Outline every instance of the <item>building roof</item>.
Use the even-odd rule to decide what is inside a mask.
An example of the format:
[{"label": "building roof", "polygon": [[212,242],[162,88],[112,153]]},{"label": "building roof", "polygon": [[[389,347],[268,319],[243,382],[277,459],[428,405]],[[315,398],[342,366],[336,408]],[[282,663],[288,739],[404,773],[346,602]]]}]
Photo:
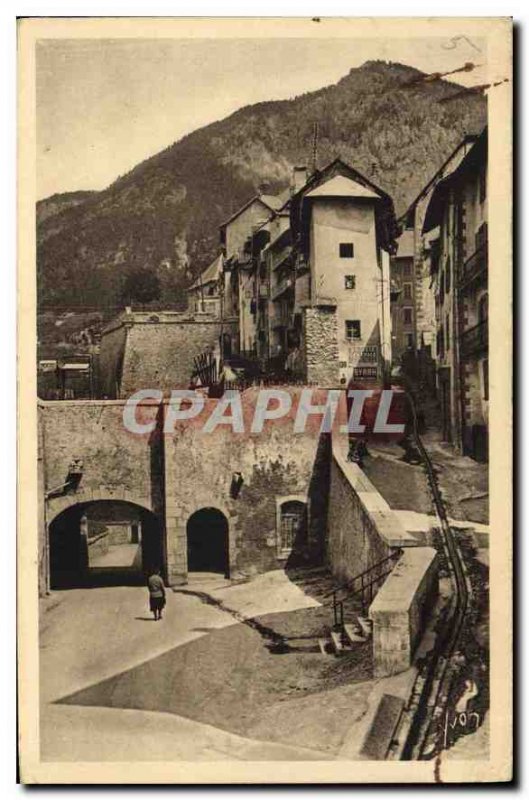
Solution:
[{"label": "building roof", "polygon": [[291,223],[294,236],[301,235],[304,250],[308,249],[308,227],[312,203],[317,197],[332,196],[365,197],[375,200],[375,216],[378,240],[383,248],[392,253],[395,249],[395,241],[398,231],[392,199],[389,195],[352,167],[345,163],[339,157],[322,169],[313,173],[306,183],[290,200]]},{"label": "building roof", "polygon": [[252,197],[229,218],[225,222],[221,223],[220,228],[224,228],[233,221],[250,206],[256,201],[260,202],[272,212],[278,211],[284,204],[285,200],[280,196],[265,194],[257,194]]},{"label": "building roof", "polygon": [[422,232],[426,233],[441,224],[444,210],[449,194],[450,188],[471,170],[478,169],[481,164],[486,164],[487,154],[488,130],[486,127],[455,170],[437,183],[430,199],[425,216]]},{"label": "building roof", "polygon": [[186,291],[191,291],[212,282],[217,280],[222,270],[223,264],[223,257],[220,253],[215,259],[199,276]]},{"label": "building roof", "polygon": [[397,248],[396,258],[410,257],[414,257],[414,231],[410,229],[405,229],[397,241]]},{"label": "building roof", "polygon": [[336,175],[307,193],[305,197],[309,198],[322,197],[360,197],[380,199],[381,195],[373,191],[372,189],[362,185],[356,181],[343,175]]},{"label": "building roof", "polygon": [[478,135],[472,134],[468,134],[463,139],[450,154],[428,182],[420,191],[417,196],[399,219],[401,220],[408,216],[409,214],[440,178],[446,170],[446,169],[464,147],[469,147],[477,141]]}]

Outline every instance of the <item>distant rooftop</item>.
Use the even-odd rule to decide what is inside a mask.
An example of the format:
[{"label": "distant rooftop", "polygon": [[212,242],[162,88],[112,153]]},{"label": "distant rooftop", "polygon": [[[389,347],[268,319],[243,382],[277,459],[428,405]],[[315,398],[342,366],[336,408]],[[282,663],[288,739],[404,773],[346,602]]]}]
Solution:
[{"label": "distant rooftop", "polygon": [[220,253],[214,260],[188,288],[187,291],[190,291],[211,282],[217,281],[223,266],[223,257]]},{"label": "distant rooftop", "polygon": [[414,257],[414,231],[409,229],[408,229],[403,231],[403,232],[397,241],[397,250],[396,257],[400,258],[405,257]]},{"label": "distant rooftop", "polygon": [[252,197],[242,206],[233,213],[230,218],[223,222],[220,226],[222,229],[234,220],[254,202],[259,201],[273,212],[279,211],[286,201],[282,195],[277,196],[268,194],[257,194]]}]

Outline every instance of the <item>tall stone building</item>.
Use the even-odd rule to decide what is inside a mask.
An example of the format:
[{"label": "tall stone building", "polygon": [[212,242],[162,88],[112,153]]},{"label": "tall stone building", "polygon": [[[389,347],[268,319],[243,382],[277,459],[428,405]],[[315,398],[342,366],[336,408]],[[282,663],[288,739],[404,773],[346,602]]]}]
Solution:
[{"label": "tall stone building", "polygon": [[488,298],[487,197],[487,132],[486,128],[456,169],[436,186],[427,209],[423,229],[426,234],[438,231],[438,238],[432,239],[432,279],[436,302],[438,384],[445,439],[453,442],[457,449],[481,461],[488,459]]},{"label": "tall stone building", "polygon": [[256,323],[255,270],[254,266],[255,254],[252,248],[253,241],[250,235],[269,219],[271,215],[283,205],[286,198],[277,197],[264,191],[266,187],[251,199],[220,226],[220,238],[224,256],[224,314],[238,318],[239,329],[238,342],[231,342],[231,349],[256,354]]},{"label": "tall stone building", "polygon": [[[355,170],[338,159],[309,177],[303,167],[295,170],[291,197],[259,224],[249,217],[246,224],[246,240],[242,234],[242,217],[252,206],[245,206],[221,232],[226,251],[226,270],[231,273],[228,292],[240,314],[240,350],[251,350],[270,363],[273,371],[282,371],[311,383],[327,386],[358,382],[380,382],[387,376],[391,358],[391,332],[389,255],[395,248],[396,222],[391,198]],[[238,254],[234,256],[228,228],[236,221]]]},{"label": "tall stone building", "polygon": [[433,360],[437,359],[436,338],[437,330],[434,293],[431,279],[432,261],[436,259],[435,250],[436,245],[431,245],[438,237],[438,230],[427,231],[423,230],[425,216],[434,191],[438,183],[451,174],[459,165],[476,141],[476,136],[468,135],[454,150],[421,191],[399,221],[403,230],[403,235],[409,236],[406,245],[408,251],[413,238],[413,275],[415,347],[425,358]]},{"label": "tall stone building", "polygon": [[392,325],[392,358],[394,364],[400,364],[403,354],[415,351],[417,339],[414,256],[414,238],[412,230],[404,230],[398,240],[398,248],[397,253],[391,257],[391,295],[392,303],[391,307]]}]

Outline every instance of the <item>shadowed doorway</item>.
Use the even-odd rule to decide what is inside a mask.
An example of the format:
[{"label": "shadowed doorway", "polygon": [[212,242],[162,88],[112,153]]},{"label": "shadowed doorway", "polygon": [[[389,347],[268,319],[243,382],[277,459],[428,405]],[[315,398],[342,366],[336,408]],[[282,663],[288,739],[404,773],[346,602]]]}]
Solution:
[{"label": "shadowed doorway", "polygon": [[229,577],[228,523],[224,514],[215,508],[203,508],[193,514],[189,519],[187,525],[187,550],[188,572],[215,572],[222,573],[225,577]]},{"label": "shadowed doorway", "polygon": [[163,534],[161,523],[153,513],[135,504],[123,501],[110,501],[104,500],[72,505],[55,517],[49,527],[50,588],[54,589],[114,585],[130,585],[143,584],[147,576],[153,569],[164,566]]}]

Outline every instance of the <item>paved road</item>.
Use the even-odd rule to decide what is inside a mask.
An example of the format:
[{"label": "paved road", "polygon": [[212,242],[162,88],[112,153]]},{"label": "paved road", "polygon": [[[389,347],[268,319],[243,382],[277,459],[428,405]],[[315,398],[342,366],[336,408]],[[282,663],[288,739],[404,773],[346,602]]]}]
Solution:
[{"label": "paved road", "polygon": [[[216,760],[223,758],[246,760],[328,760],[330,755],[304,748],[251,740],[172,714],[130,710],[59,705],[53,703],[78,690],[115,675],[215,629],[235,624],[232,616],[216,607],[202,603],[194,596],[169,593],[165,618],[160,622],[154,622],[148,610],[147,591],[140,587],[109,587],[58,592],[44,602],[41,620],[41,747],[44,760],[117,761],[131,759],[156,760],[163,759]],[[249,584],[229,589],[222,579],[200,584],[200,589],[221,595],[230,590],[230,607],[243,612],[260,613],[304,607],[315,603],[278,571],[261,577]]]},{"label": "paved road", "polygon": [[137,544],[123,544],[119,545],[111,545],[107,553],[94,554],[90,552],[90,567],[122,567],[124,568],[138,566],[141,570],[141,546]]}]

